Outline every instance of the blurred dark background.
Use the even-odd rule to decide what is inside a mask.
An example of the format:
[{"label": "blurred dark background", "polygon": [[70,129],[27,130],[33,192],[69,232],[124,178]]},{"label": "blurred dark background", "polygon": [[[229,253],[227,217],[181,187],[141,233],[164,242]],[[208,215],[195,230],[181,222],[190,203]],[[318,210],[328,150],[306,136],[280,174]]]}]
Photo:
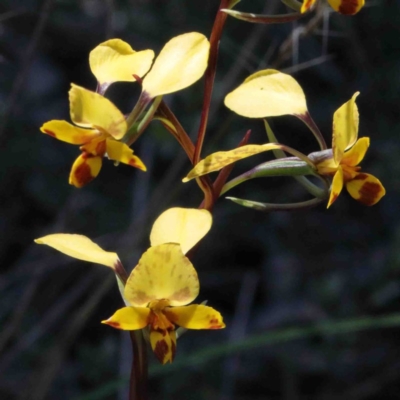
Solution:
[{"label": "blurred dark background", "polygon": [[[150,353],[150,399],[264,399],[273,400],[400,399],[400,326],[400,301],[400,218],[399,214],[400,134],[400,2],[396,0],[368,0],[365,8],[356,17],[344,17],[332,12],[328,5],[294,25],[254,25],[229,18],[223,35],[212,111],[203,155],[236,146],[248,128],[252,130],[251,143],[265,143],[262,121],[245,119],[228,112],[221,103],[225,95],[256,70],[273,67],[292,73],[304,88],[311,114],[330,144],[333,112],[359,89],[360,136],[370,136],[371,144],[362,169],[381,178],[388,193],[375,207],[364,207],[344,192],[328,211],[324,206],[296,213],[259,213],[221,199],[215,207],[213,231],[204,239],[193,260],[201,280],[200,300],[222,311],[228,326],[224,331],[189,332],[179,340],[176,363],[160,367]],[[166,41],[178,34],[196,30],[208,36],[219,1],[157,0],[20,0],[0,1],[0,142],[1,146],[0,169],[0,255],[1,267],[0,288],[0,398],[7,400],[74,399],[125,399],[131,353],[128,335],[99,323],[122,305],[114,278],[108,269],[73,260],[50,249],[32,244],[34,238],[57,232],[86,234],[106,249],[116,251],[129,271],[147,247],[151,224],[162,211],[172,206],[198,207],[202,197],[195,183],[180,183],[190,166],[175,140],[154,121],[134,147],[149,169],[147,173],[105,161],[99,177],[82,190],[68,185],[69,168],[79,153],[78,148],[39,133],[40,125],[50,119],[69,119],[68,92],[71,81],[94,90],[96,83],[88,65],[88,52],[101,42],[114,36],[128,41],[135,50],[150,48],[158,52]],[[267,202],[289,202],[307,200],[307,194],[293,179],[257,179],[231,191],[232,196]],[[194,139],[202,100],[202,81],[165,99]],[[290,117],[270,119],[279,140],[306,153],[317,150],[313,137],[299,121]],[[116,83],[107,94],[125,113],[129,112],[139,93],[134,83]],[[258,13],[282,13],[287,11],[279,1],[244,0],[235,8]],[[272,156],[266,154],[244,161],[234,169],[234,175]]]}]

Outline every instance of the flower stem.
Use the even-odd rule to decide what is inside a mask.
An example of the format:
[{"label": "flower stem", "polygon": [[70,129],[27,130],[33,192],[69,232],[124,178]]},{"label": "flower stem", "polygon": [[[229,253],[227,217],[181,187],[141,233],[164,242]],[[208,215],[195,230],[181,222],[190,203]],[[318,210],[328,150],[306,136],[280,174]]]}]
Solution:
[{"label": "flower stem", "polygon": [[[158,117],[165,127],[176,139],[179,142],[193,164],[195,149],[193,144],[190,138],[176,117],[166,104],[162,100],[158,108]],[[212,210],[215,200],[214,192],[211,181],[208,177],[202,177],[195,180],[204,194],[204,200],[202,203],[202,207],[210,211]]]},{"label": "flower stem", "polygon": [[221,0],[221,2],[215,19],[210,38],[210,49],[208,65],[205,75],[205,82],[203,102],[200,124],[198,132],[193,161],[194,165],[198,163],[201,156],[201,152],[205,136],[206,128],[207,126],[212,94],[216,71],[220,38],[221,38],[224,25],[227,18],[227,14],[219,10],[229,7],[230,1],[228,0]]},{"label": "flower stem", "polygon": [[129,331],[132,344],[133,356],[131,373],[130,377],[130,381],[129,400],[147,400],[148,398],[147,388],[148,374],[148,368],[146,346],[144,340],[143,335],[141,330]]},{"label": "flower stem", "polygon": [[296,115],[296,118],[297,117],[304,122],[314,135],[319,145],[321,150],[324,150],[328,148],[324,138],[321,133],[318,127],[312,118],[309,112],[308,111],[303,115]]}]

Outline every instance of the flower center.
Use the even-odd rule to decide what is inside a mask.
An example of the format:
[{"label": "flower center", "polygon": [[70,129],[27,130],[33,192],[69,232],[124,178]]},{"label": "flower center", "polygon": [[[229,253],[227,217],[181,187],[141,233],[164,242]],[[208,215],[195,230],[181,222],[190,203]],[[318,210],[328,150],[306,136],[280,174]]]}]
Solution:
[{"label": "flower center", "polygon": [[161,299],[159,300],[155,300],[149,303],[149,307],[151,311],[149,320],[149,324],[153,330],[158,330],[167,331],[174,330],[175,326],[171,323],[163,312],[165,308],[169,306],[169,300],[165,299]]},{"label": "flower center", "polygon": [[341,164],[341,165],[343,172],[343,178],[344,182],[348,182],[355,178],[355,177],[361,169],[361,167],[357,166],[350,166],[345,164]]}]

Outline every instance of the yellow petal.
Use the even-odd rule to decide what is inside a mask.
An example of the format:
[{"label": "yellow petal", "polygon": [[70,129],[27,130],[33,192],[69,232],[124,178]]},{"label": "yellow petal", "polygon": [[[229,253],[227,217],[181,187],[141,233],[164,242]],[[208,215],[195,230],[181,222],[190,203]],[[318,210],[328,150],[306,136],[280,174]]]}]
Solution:
[{"label": "yellow petal", "polygon": [[120,263],[120,261],[117,254],[113,252],[109,252],[104,250],[88,238],[82,235],[72,234],[52,234],[34,240],[38,244],[45,244],[71,257],[81,260],[104,265],[115,269],[115,266]]},{"label": "yellow petal", "polygon": [[149,317],[151,310],[147,308],[143,307],[123,307],[115,312],[109,319],[101,321],[101,323],[109,325],[117,329],[126,330],[134,330],[141,329],[145,327],[149,324]]},{"label": "yellow petal", "polygon": [[99,132],[95,130],[91,129],[84,129],[76,127],[69,123],[65,121],[61,120],[53,120],[43,124],[40,130],[44,133],[57,139],[71,144],[81,145],[86,143],[92,140],[98,136]]},{"label": "yellow petal", "polygon": [[72,84],[69,92],[70,110],[71,120],[77,125],[83,127],[91,127],[107,133],[117,139],[121,139],[125,134],[127,130],[127,124],[123,115],[112,102],[99,94],[76,85]]},{"label": "yellow petal", "polygon": [[341,161],[345,150],[353,146],[357,139],[359,120],[359,115],[357,106],[355,101],[360,92],[356,92],[349,101],[344,104],[334,113],[333,122],[333,132],[332,147],[334,160],[339,164]]},{"label": "yellow petal", "polygon": [[294,78],[287,74],[271,69],[267,69],[256,73],[248,77],[240,86],[225,97],[225,105],[230,109],[239,115],[251,118],[260,118],[285,115],[301,115],[307,113],[307,108],[305,96],[303,90]]},{"label": "yellow petal", "polygon": [[355,14],[364,6],[365,2],[364,0],[328,0],[329,3],[334,10],[342,14],[349,15],[353,15]]},{"label": "yellow petal", "polygon": [[313,7],[317,0],[304,0],[301,9],[301,13],[305,13],[306,12]]},{"label": "yellow petal", "polygon": [[125,298],[129,301],[131,305],[141,307],[145,306],[151,301],[159,299],[168,299],[171,306],[176,306],[185,305],[193,301],[197,296],[199,292],[199,283],[196,271],[187,257],[185,257],[179,245],[169,243],[152,247],[143,254],[137,266],[132,270],[125,287]]},{"label": "yellow petal", "polygon": [[330,196],[328,203],[327,208],[329,208],[337,198],[341,192],[342,190],[344,181],[343,172],[342,168],[339,165],[339,167],[333,178]]},{"label": "yellow petal", "polygon": [[162,364],[166,364],[168,362],[172,363],[174,359],[176,351],[176,333],[174,330],[170,331],[150,330],[150,341],[152,349],[157,358]]},{"label": "yellow petal", "polygon": [[345,185],[350,195],[356,200],[366,205],[371,206],[377,203],[386,193],[385,189],[379,179],[369,174],[364,173],[360,173]]},{"label": "yellow petal", "polygon": [[187,329],[219,329],[226,328],[222,317],[220,313],[211,307],[202,305],[198,305],[193,305],[168,308],[164,309],[164,313],[171,322]]},{"label": "yellow petal", "polygon": [[211,228],[212,222],[212,217],[210,212],[206,210],[178,208],[170,208],[161,214],[154,223],[151,231],[150,238],[151,246],[156,246],[165,243],[179,243],[182,251],[185,254],[203,238]]},{"label": "yellow petal", "polygon": [[352,148],[344,153],[341,163],[344,164],[351,166],[357,166],[363,159],[369,146],[370,142],[369,138],[367,137],[363,137],[358,140]]},{"label": "yellow petal", "polygon": [[266,144],[262,145],[245,145],[229,151],[223,151],[214,153],[208,156],[197,164],[187,175],[182,181],[186,182],[194,178],[219,170],[228,165],[240,160],[265,151],[281,149],[281,145],[271,144]]},{"label": "yellow petal", "polygon": [[93,180],[99,174],[102,164],[102,157],[98,156],[94,156],[90,154],[86,153],[82,153],[75,161],[72,166],[69,178],[69,183],[75,187],[80,188],[84,186]]},{"label": "yellow petal", "polygon": [[141,170],[146,171],[146,167],[145,166],[139,157],[135,156],[132,149],[124,143],[119,142],[111,139],[106,139],[106,148],[109,159],[117,161],[137,168]]},{"label": "yellow petal", "polygon": [[92,73],[94,74],[99,84],[110,83],[118,81],[126,81],[131,82],[136,80],[133,76],[133,74],[143,77],[147,73],[151,66],[155,53],[151,50],[147,50],[135,52],[129,44],[119,39],[111,39],[102,43],[90,52],[89,58],[89,62]]},{"label": "yellow petal", "polygon": [[207,66],[209,50],[209,42],[205,36],[196,32],[192,32],[175,37],[166,44],[159,55],[156,59],[151,70],[143,81],[143,91],[149,94],[152,98],[177,91],[187,87],[191,85],[202,77]]}]

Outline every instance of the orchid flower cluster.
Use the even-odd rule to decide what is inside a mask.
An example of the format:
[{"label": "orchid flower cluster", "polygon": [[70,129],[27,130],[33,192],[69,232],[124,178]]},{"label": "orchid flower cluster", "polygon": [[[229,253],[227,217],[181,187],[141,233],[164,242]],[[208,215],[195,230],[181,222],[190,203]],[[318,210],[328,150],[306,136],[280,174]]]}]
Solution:
[{"label": "orchid flower cluster", "polygon": [[[69,93],[70,116],[73,124],[58,119],[44,123],[40,131],[61,141],[80,146],[80,154],[72,165],[68,183],[80,189],[98,176],[104,158],[146,171],[146,166],[131,148],[153,120],[158,120],[179,143],[193,165],[182,182],[194,179],[204,194],[204,200],[199,209],[187,208],[170,208],[157,218],[151,231],[150,246],[142,255],[133,271],[128,275],[116,253],[105,251],[85,236],[68,234],[51,234],[36,240],[74,258],[107,266],[114,272],[125,305],[102,323],[118,329],[139,332],[132,340],[140,345],[142,353],[135,353],[141,358],[146,340],[162,365],[174,361],[179,327],[186,329],[220,329],[225,327],[221,313],[204,304],[191,304],[199,294],[199,279],[187,253],[207,234],[211,227],[213,206],[220,196],[250,179],[274,176],[293,176],[313,197],[305,202],[288,204],[270,204],[232,197],[227,198],[242,206],[264,211],[300,209],[324,203],[330,208],[345,186],[352,198],[366,205],[376,204],[386,192],[379,179],[361,171],[360,165],[371,142],[367,137],[358,138],[359,114],[356,102],[358,91],[333,114],[332,147],[327,146],[324,137],[309,113],[304,92],[300,85],[292,76],[273,69],[267,69],[255,72],[224,97],[226,108],[243,117],[262,120],[268,139],[264,144],[248,144],[250,133],[245,135],[238,147],[227,151],[217,151],[202,159],[201,152],[206,133],[207,121],[216,69],[219,43],[225,21],[228,16],[255,23],[283,23],[301,18],[304,14],[311,13],[318,5],[316,0],[305,0],[302,4],[295,0],[281,0],[294,11],[284,15],[269,16],[246,13],[232,9],[239,0],[222,0],[209,41],[202,33],[192,32],[177,36],[168,41],[154,61],[154,52],[150,50],[134,51],[130,45],[120,39],[112,39],[98,45],[89,55],[89,65],[97,81],[97,88],[93,91],[72,83]],[[163,96],[185,89],[200,79],[205,74],[204,100],[197,142],[192,141],[174,114],[163,100]],[[308,155],[279,142],[266,119],[285,115],[296,117],[305,124],[317,141],[318,150]],[[136,82],[141,88],[141,94],[131,112],[125,116],[106,96],[107,89],[115,82]],[[265,162],[230,180],[233,165],[240,160],[271,150],[277,159]],[[339,13],[354,15],[364,6],[364,0],[328,0],[331,7]],[[218,171],[218,177],[214,181],[209,174]]]}]

